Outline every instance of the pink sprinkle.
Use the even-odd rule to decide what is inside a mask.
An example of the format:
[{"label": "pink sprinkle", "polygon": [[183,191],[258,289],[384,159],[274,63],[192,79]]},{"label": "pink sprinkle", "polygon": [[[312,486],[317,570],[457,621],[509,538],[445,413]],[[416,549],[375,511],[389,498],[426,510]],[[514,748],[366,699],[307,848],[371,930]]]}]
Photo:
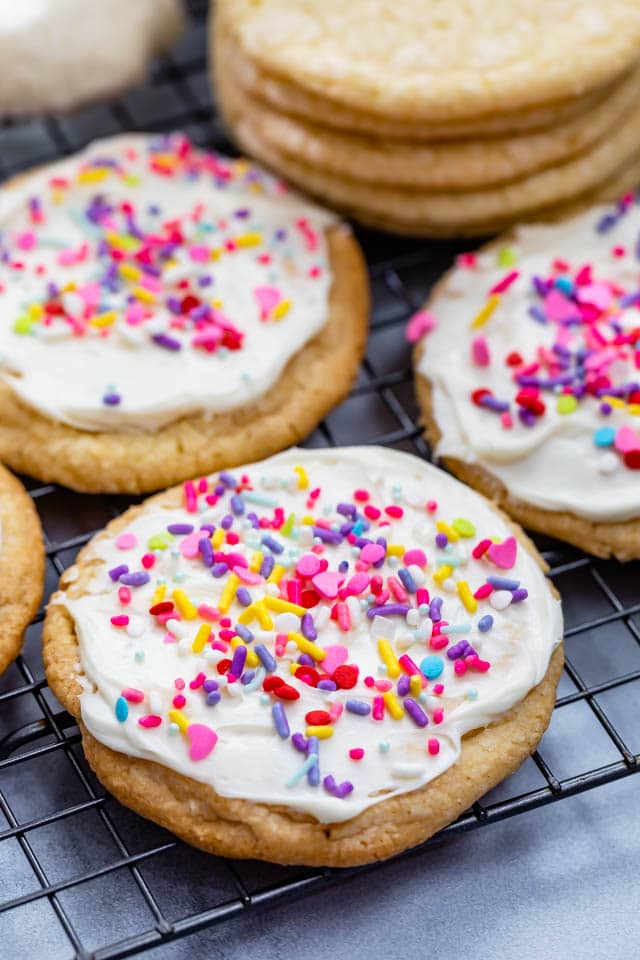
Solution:
[{"label": "pink sprinkle", "polygon": [[506,275],[491,288],[490,293],[491,295],[500,294],[506,291],[515,281],[520,276],[519,271],[515,270]]},{"label": "pink sprinkle", "polygon": [[279,288],[268,286],[254,288],[254,296],[258,302],[260,310],[260,320],[267,320],[271,312],[279,303],[282,297]]},{"label": "pink sprinkle", "polygon": [[474,547],[472,551],[472,555],[475,559],[479,559],[481,557],[486,553],[492,542],[489,538],[485,538],[478,542],[478,544]]},{"label": "pink sprinkle", "polygon": [[364,507],[364,513],[367,519],[374,521],[378,519],[381,515],[381,511],[377,508],[369,504]]},{"label": "pink sprinkle", "polygon": [[28,251],[32,249],[36,246],[37,240],[36,234],[30,230],[21,234],[16,238],[17,246],[24,251]]},{"label": "pink sprinkle", "polygon": [[466,673],[468,668],[466,662],[462,660],[456,660],[454,666],[454,671],[457,676],[462,676]]},{"label": "pink sprinkle", "polygon": [[464,252],[456,257],[456,264],[464,269],[473,269],[477,264],[477,255],[472,252]]},{"label": "pink sprinkle", "polygon": [[141,703],[144,699],[144,692],[138,689],[134,688],[127,688],[122,691],[122,697],[129,702],[134,703]]},{"label": "pink sprinkle", "polygon": [[320,569],[320,562],[315,554],[304,554],[298,561],[296,565],[296,573],[301,577],[310,578],[316,575]]},{"label": "pink sprinkle", "polygon": [[286,647],[288,640],[287,634],[276,634],[275,645],[275,650],[276,656],[283,656],[285,652]]},{"label": "pink sprinkle", "polygon": [[369,492],[365,489],[359,488],[354,491],[354,499],[358,502],[367,502],[370,498]]},{"label": "pink sprinkle", "polygon": [[384,679],[376,680],[374,685],[377,690],[383,692],[383,693],[392,690],[393,684],[390,680]]},{"label": "pink sprinkle", "polygon": [[385,513],[393,519],[400,519],[403,517],[404,513],[403,509],[396,505],[390,505],[385,508]]},{"label": "pink sprinkle", "polygon": [[356,596],[362,593],[369,586],[370,580],[369,576],[363,572],[358,572],[348,582],[344,590],[345,596]]},{"label": "pink sprinkle", "polygon": [[413,565],[423,568],[427,566],[427,558],[425,552],[418,548],[407,550],[403,557],[403,563],[408,566]]},{"label": "pink sprinkle", "polygon": [[138,724],[145,728],[154,728],[160,726],[162,722],[162,718],[157,715],[146,715],[138,719]]},{"label": "pink sprinkle", "polygon": [[156,559],[153,554],[145,554],[141,559],[142,566],[146,569],[150,569],[155,565]]},{"label": "pink sprinkle", "polygon": [[219,651],[225,653],[228,651],[228,643],[220,640],[216,640],[211,642],[211,648]]},{"label": "pink sprinkle", "polygon": [[202,531],[195,531],[188,535],[180,542],[179,547],[181,555],[187,559],[195,559],[199,554],[199,542],[205,536]]},{"label": "pink sprinkle", "polygon": [[437,322],[435,316],[428,311],[424,310],[420,310],[411,317],[406,328],[405,335],[406,340],[410,343],[417,343],[424,336],[435,328]]},{"label": "pink sprinkle", "polygon": [[174,681],[174,685],[176,689],[180,691],[184,689],[186,684],[183,678],[176,678]]},{"label": "pink sprinkle", "polygon": [[188,252],[192,260],[203,263],[209,261],[210,257],[209,248],[203,245],[194,245],[189,248]]},{"label": "pink sprinkle", "polygon": [[384,546],[374,543],[367,543],[361,550],[360,555],[360,559],[365,562],[370,564],[374,564],[382,560],[385,556],[386,552]]},{"label": "pink sprinkle", "polygon": [[349,756],[352,760],[357,761],[362,760],[365,754],[364,748],[353,748],[349,750]]},{"label": "pink sprinkle", "polygon": [[120,586],[118,590],[118,598],[121,604],[128,605],[131,601],[131,591],[128,587],[124,586]]},{"label": "pink sprinkle", "polygon": [[384,700],[382,696],[377,696],[373,698],[372,715],[372,719],[375,721],[382,721],[384,718]]},{"label": "pink sprinkle", "polygon": [[197,496],[195,487],[192,481],[186,481],[184,484],[185,506],[188,513],[197,513]]},{"label": "pink sprinkle", "polygon": [[428,752],[430,755],[434,756],[438,754],[440,750],[440,744],[438,738],[429,738],[427,746]]},{"label": "pink sprinkle", "polygon": [[[444,714],[444,708],[439,707],[434,710],[433,716],[434,724],[438,725],[443,722]],[[435,692],[435,687],[434,690]]]},{"label": "pink sprinkle", "polygon": [[472,341],[472,357],[473,361],[477,366],[486,367],[490,365],[490,354],[488,342],[484,336],[475,336]]},{"label": "pink sprinkle", "polygon": [[478,600],[482,600],[487,598],[493,592],[493,588],[491,584],[485,583],[480,586],[474,593],[474,598]]},{"label": "pink sprinkle", "polygon": [[419,606],[429,604],[430,598],[429,591],[425,588],[419,588],[416,592],[416,601]]},{"label": "pink sprinkle", "polygon": [[438,508],[437,501],[433,500],[429,500],[426,504],[426,508],[427,512],[432,513],[436,512]]},{"label": "pink sprinkle", "polygon": [[439,650],[445,648],[448,644],[448,638],[445,636],[436,634],[431,637],[429,646],[434,650]]},{"label": "pink sprinkle", "polygon": [[186,705],[187,701],[185,696],[181,694],[178,694],[173,697],[172,704],[176,709],[182,709]]},{"label": "pink sprinkle", "polygon": [[410,675],[421,675],[420,670],[412,659],[408,654],[403,654],[399,659],[399,663],[405,672]]},{"label": "pink sprinkle", "polygon": [[129,616],[122,614],[121,615],[117,615],[110,618],[111,624],[115,627],[126,627],[129,623]]},{"label": "pink sprinkle", "polygon": [[348,632],[351,627],[351,618],[348,606],[343,602],[339,602],[337,605],[337,618],[339,627],[342,632]]},{"label": "pink sprinkle", "polygon": [[131,532],[122,532],[116,539],[115,543],[117,548],[121,550],[129,550],[136,546],[138,542],[137,536]]},{"label": "pink sprinkle", "polygon": [[366,687],[371,688],[374,686],[375,681],[373,677],[371,676],[366,676],[363,681]]},{"label": "pink sprinkle", "polygon": [[343,712],[344,708],[343,704],[337,703],[331,703],[328,708],[328,710],[331,720],[331,722],[335,724],[339,719]]},{"label": "pink sprinkle", "polygon": [[192,761],[199,761],[205,759],[213,751],[218,739],[217,734],[208,726],[201,724],[190,724],[187,730],[187,737],[190,743],[189,756]]},{"label": "pink sprinkle", "polygon": [[190,680],[189,686],[191,690],[199,689],[205,681],[206,676],[203,672],[199,672],[195,678],[191,682]]},{"label": "pink sprinkle", "polygon": [[438,683],[433,686],[432,691],[433,695],[441,695],[444,691],[444,684],[440,683]]},{"label": "pink sprinkle", "polygon": [[217,609],[205,604],[198,605],[197,612],[199,617],[209,622],[215,622],[219,619],[220,615]]},{"label": "pink sprinkle", "polygon": [[322,670],[327,674],[332,675],[336,669],[347,661],[349,652],[346,646],[339,644],[333,644],[325,647],[325,656],[321,662]]},{"label": "pink sprinkle", "polygon": [[331,600],[337,597],[340,584],[343,579],[342,575],[328,570],[317,574],[312,579],[312,584],[317,591],[323,598]]},{"label": "pink sprinkle", "polygon": [[512,416],[508,411],[504,411],[500,416],[501,426],[505,429],[512,429],[514,424]]}]

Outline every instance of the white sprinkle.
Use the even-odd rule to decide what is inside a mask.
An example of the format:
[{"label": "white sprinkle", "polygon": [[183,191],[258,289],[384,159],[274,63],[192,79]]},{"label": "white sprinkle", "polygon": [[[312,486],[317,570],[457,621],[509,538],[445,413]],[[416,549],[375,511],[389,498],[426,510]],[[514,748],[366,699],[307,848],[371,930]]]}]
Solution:
[{"label": "white sprinkle", "polygon": [[512,600],[512,594],[506,590],[498,590],[491,594],[489,598],[490,605],[497,610],[503,610],[511,604]]},{"label": "white sprinkle", "polygon": [[392,765],[391,772],[393,777],[400,779],[415,779],[422,776],[424,774],[424,770],[423,766],[417,763],[403,762],[397,762]]},{"label": "white sprinkle", "polygon": [[291,612],[284,612],[277,615],[274,622],[276,633],[285,634],[292,632],[300,632],[300,618]]}]

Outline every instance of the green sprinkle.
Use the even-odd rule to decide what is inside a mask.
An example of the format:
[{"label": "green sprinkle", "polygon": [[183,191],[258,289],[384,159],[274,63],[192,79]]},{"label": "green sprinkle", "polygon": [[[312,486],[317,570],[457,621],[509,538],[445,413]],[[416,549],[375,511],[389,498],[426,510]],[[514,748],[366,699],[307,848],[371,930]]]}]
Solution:
[{"label": "green sprinkle", "polygon": [[571,394],[562,394],[557,398],[556,405],[557,412],[564,415],[572,413],[578,407],[578,402],[575,396]]},{"label": "green sprinkle", "polygon": [[173,541],[173,536],[168,532],[154,535],[148,539],[147,546],[149,550],[164,550],[168,548]]},{"label": "green sprinkle", "polygon": [[462,537],[469,538],[473,537],[476,533],[476,529],[472,522],[464,518],[456,518],[452,524],[453,529]]},{"label": "green sprinkle", "polygon": [[507,267],[512,266],[516,263],[518,258],[515,249],[508,247],[504,247],[499,250],[497,261],[499,266]]}]

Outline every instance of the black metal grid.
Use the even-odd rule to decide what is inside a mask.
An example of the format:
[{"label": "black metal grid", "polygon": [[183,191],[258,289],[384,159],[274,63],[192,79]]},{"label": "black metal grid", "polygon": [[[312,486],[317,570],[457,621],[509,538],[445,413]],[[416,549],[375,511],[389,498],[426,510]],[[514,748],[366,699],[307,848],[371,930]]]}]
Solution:
[{"label": "black metal grid", "polygon": [[[281,867],[209,857],[187,847],[156,826],[137,818],[104,792],[83,759],[77,727],[48,690],[40,656],[41,611],[29,629],[23,653],[0,681],[0,930],[10,921],[13,948],[22,928],[32,957],[39,938],[46,950],[39,956],[106,959],[130,956],[282,898],[290,899],[362,872]],[[598,562],[552,541],[536,538],[565,601],[567,663],[553,720],[539,751],[519,771],[431,842],[444,842],[449,836],[559,800],[637,771],[640,763],[640,566]],[[370,266],[375,308],[367,356],[350,397],[322,423],[306,443],[313,446],[378,443],[430,457],[418,423],[403,325],[461,247],[453,243],[415,243],[362,231],[360,235]],[[59,119],[35,119],[0,127],[0,177],[73,151],[92,138],[130,129],[184,130],[198,143],[231,151],[212,112],[205,56],[206,0],[190,2],[191,28],[176,52],[156,66],[150,83],[111,103]],[[90,536],[128,505],[125,497],[85,497],[51,485],[42,486],[26,480],[43,522],[47,549],[47,593]]]}]

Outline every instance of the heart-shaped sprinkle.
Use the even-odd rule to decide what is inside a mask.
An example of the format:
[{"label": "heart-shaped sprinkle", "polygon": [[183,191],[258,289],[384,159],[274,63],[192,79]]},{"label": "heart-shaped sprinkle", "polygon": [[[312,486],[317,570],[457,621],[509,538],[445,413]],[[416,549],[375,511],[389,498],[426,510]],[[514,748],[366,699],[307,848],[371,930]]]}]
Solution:
[{"label": "heart-shaped sprinkle", "polygon": [[348,651],[346,647],[342,645],[330,645],[325,648],[326,654],[321,663],[323,672],[332,675],[337,668],[346,662],[348,658]]},{"label": "heart-shaped sprinkle", "polygon": [[312,583],[317,592],[324,598],[331,600],[337,597],[340,584],[344,578],[340,574],[329,571],[325,571],[317,574],[312,578]]},{"label": "heart-shaped sprinkle", "polygon": [[371,564],[375,564],[384,558],[386,553],[385,549],[382,545],[374,543],[367,543],[361,550],[360,555],[360,559],[365,562]]},{"label": "heart-shaped sprinkle", "polygon": [[195,532],[185,537],[181,542],[179,546],[180,551],[183,557],[187,559],[195,559],[199,553],[199,542],[207,535],[200,531],[195,531]]},{"label": "heart-shaped sprinkle", "polygon": [[517,553],[517,541],[512,535],[500,544],[492,543],[488,549],[487,553],[492,562],[502,569],[510,569],[515,565]]},{"label": "heart-shaped sprinkle", "polygon": [[206,759],[213,750],[217,743],[218,737],[214,730],[203,724],[194,723],[188,726],[186,734],[190,744],[189,751],[190,760],[197,761]]}]

